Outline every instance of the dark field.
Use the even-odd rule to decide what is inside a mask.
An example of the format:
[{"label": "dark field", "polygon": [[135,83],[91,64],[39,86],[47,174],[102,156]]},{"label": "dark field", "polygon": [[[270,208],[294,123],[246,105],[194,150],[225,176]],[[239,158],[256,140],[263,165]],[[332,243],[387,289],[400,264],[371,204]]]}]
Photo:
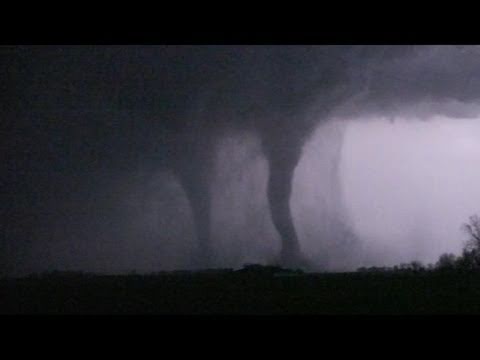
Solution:
[{"label": "dark field", "polygon": [[4,279],[0,281],[0,313],[5,314],[201,314],[375,314],[381,315],[396,314],[480,314],[480,274],[444,273],[429,272],[402,274],[391,273],[291,274],[285,275],[239,271],[218,271],[216,272],[174,273],[147,275],[103,276],[97,275],[53,275],[15,279]]}]

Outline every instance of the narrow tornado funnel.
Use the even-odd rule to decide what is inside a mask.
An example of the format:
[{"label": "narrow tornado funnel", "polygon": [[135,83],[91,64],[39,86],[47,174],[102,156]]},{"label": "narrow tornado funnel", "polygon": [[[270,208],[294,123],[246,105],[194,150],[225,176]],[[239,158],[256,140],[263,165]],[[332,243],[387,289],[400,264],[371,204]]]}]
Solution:
[{"label": "narrow tornado funnel", "polygon": [[211,241],[211,208],[210,177],[212,169],[212,139],[205,132],[197,129],[187,129],[183,134],[183,142],[178,142],[172,145],[169,151],[174,160],[170,166],[173,170],[184,190],[191,207],[195,229],[198,240],[198,250],[192,252],[193,266],[201,268],[214,266],[214,256]]},{"label": "narrow tornado funnel", "polygon": [[292,183],[294,172],[300,158],[303,141],[303,136],[290,136],[293,132],[279,130],[277,134],[264,135],[262,138],[264,150],[269,163],[269,176],[267,188],[267,194],[273,223],[281,238],[281,249],[279,261],[283,266],[292,267],[304,265],[302,258],[300,245],[293,221],[290,205],[290,198],[292,190]]}]

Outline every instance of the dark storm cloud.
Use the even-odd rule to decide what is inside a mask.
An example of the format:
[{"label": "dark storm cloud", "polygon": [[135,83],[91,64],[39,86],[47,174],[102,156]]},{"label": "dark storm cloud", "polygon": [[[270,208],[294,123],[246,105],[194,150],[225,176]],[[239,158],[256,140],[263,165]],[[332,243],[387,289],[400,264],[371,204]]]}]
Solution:
[{"label": "dark storm cloud", "polygon": [[369,114],[393,115],[407,112],[422,115],[439,112],[460,117],[476,113],[480,90],[479,50],[475,47],[438,46],[103,46],[24,46],[2,48],[0,54],[2,137],[2,150],[6,160],[2,163],[2,212],[5,216],[2,245],[11,262],[21,262],[21,252],[35,244],[48,245],[59,223],[77,236],[75,241],[93,246],[92,233],[110,234],[123,220],[115,216],[121,191],[111,185],[120,177],[134,174],[141,184],[143,171],[171,168],[180,180],[191,203],[198,236],[208,249],[210,186],[212,153],[220,136],[230,131],[252,131],[258,134],[270,166],[268,193],[273,222],[284,241],[284,257],[297,251],[297,241],[289,206],[292,176],[305,141],[319,122],[334,117],[364,117]]},{"label": "dark storm cloud", "polygon": [[368,62],[364,60],[363,81],[364,87],[354,110],[360,112],[369,111],[389,114],[409,110],[414,112],[417,107],[420,113],[456,113],[460,116],[470,115],[479,109],[471,104],[478,102],[480,91],[480,70],[479,66],[480,54],[478,47],[444,46],[417,46],[415,47],[400,47],[396,50],[392,47],[378,47]]},{"label": "dark storm cloud", "polygon": [[[218,128],[220,124],[243,127],[249,126],[259,129],[268,137],[277,138],[287,129],[302,136],[315,124],[305,113],[312,107],[322,115],[357,96],[353,111],[361,112],[371,108],[377,111],[392,111],[421,102],[448,101],[470,102],[476,100],[480,91],[479,51],[471,47],[413,47],[395,46],[352,47],[344,46],[322,47],[279,46],[269,47],[170,47],[23,47],[5,50],[2,62],[2,108],[11,115],[23,114],[25,128],[45,137],[59,133],[55,141],[68,140],[68,146],[81,149],[86,137],[99,154],[116,159],[112,150],[128,144],[132,150],[143,151],[146,146],[157,146],[159,136],[198,128]],[[79,151],[82,157],[88,152]]]}]

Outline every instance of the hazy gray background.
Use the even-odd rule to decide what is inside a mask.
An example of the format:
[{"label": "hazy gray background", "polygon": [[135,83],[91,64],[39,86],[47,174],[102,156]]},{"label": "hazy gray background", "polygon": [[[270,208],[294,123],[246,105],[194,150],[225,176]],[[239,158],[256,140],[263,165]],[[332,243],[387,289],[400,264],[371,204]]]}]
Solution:
[{"label": "hazy gray background", "polygon": [[465,236],[460,229],[460,225],[467,220],[469,215],[480,212],[480,169],[478,165],[480,157],[480,122],[476,119],[449,119],[445,117],[436,117],[427,122],[404,119],[399,119],[393,123],[378,118],[364,123],[353,122],[349,124],[345,138],[342,163],[342,177],[345,197],[357,232],[364,242],[365,251],[374,263],[392,264],[415,259],[427,262],[434,262],[442,252],[460,252]]},{"label": "hazy gray background", "polygon": [[[301,243],[306,255],[321,268],[343,270],[372,265],[392,265],[410,261],[435,262],[440,254],[446,252],[460,253],[465,237],[459,227],[471,214],[480,212],[480,169],[478,162],[480,155],[480,121],[476,119],[449,119],[445,117],[436,117],[425,121],[398,118],[393,122],[387,119],[377,118],[327,124],[317,130],[305,145],[302,158],[296,170],[291,205]],[[24,256],[31,268],[24,268],[19,264],[18,271],[34,270],[47,263],[50,269],[77,269],[113,272],[190,268],[192,250],[196,241],[189,207],[182,189],[169,173],[159,171],[150,181],[147,189],[136,186],[134,182],[118,180],[118,189],[111,189],[118,194],[117,207],[110,209],[122,222],[100,224],[84,230],[93,235],[89,241],[76,241],[71,237],[79,235],[56,223],[55,232],[47,246],[33,246]],[[217,152],[212,221],[213,238],[220,266],[240,266],[245,262],[272,262],[280,244],[270,219],[265,192],[268,169],[257,138],[242,134],[224,138]],[[325,178],[325,167],[332,166],[331,151],[332,134],[340,123],[345,131],[339,167],[341,191],[346,209],[336,209],[338,202],[326,191],[338,180]],[[328,224],[337,221],[337,217],[349,222],[355,232],[357,243],[343,244],[346,234],[335,234],[337,227],[328,228]],[[112,239],[112,231],[119,235]]]}]

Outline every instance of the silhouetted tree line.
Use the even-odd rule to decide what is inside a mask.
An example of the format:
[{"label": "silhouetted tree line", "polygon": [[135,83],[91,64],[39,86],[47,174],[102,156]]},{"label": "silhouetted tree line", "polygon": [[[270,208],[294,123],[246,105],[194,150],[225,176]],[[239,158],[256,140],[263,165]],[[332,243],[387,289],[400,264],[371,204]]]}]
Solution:
[{"label": "silhouetted tree line", "polygon": [[[246,263],[241,269],[223,268],[218,268],[194,270],[181,270],[165,271],[146,273],[139,273],[135,270],[131,270],[126,276],[139,278],[140,277],[177,276],[200,275],[216,275],[237,274],[260,275],[280,276],[295,275],[300,275],[304,274],[304,271],[300,269],[293,269],[283,268],[279,266],[271,265],[254,264]],[[33,273],[27,276],[29,279],[66,279],[102,276],[101,274],[79,271],[67,271],[53,270],[40,273]]]},{"label": "silhouetted tree line", "polygon": [[358,272],[378,273],[379,272],[397,272],[418,273],[427,271],[444,272],[469,272],[480,271],[480,218],[477,214],[469,217],[469,221],[461,227],[466,232],[469,237],[463,248],[462,253],[458,256],[451,253],[445,253],[441,255],[435,264],[429,264],[425,267],[420,261],[413,261],[410,263],[392,267],[362,267],[357,269]]},{"label": "silhouetted tree line", "polygon": [[245,264],[242,269],[238,270],[237,269],[237,273],[243,273],[259,275],[300,275],[304,274],[303,270],[299,269],[291,269],[283,268],[279,266],[272,265],[250,264]]},{"label": "silhouetted tree line", "polygon": [[419,261],[413,261],[409,263],[404,263],[390,267],[385,266],[381,267],[374,266],[372,267],[361,267],[356,270],[359,272],[377,273],[382,272],[394,272],[399,273],[397,272],[408,273],[418,273],[431,270],[434,268],[433,265],[429,264],[426,266]]}]

